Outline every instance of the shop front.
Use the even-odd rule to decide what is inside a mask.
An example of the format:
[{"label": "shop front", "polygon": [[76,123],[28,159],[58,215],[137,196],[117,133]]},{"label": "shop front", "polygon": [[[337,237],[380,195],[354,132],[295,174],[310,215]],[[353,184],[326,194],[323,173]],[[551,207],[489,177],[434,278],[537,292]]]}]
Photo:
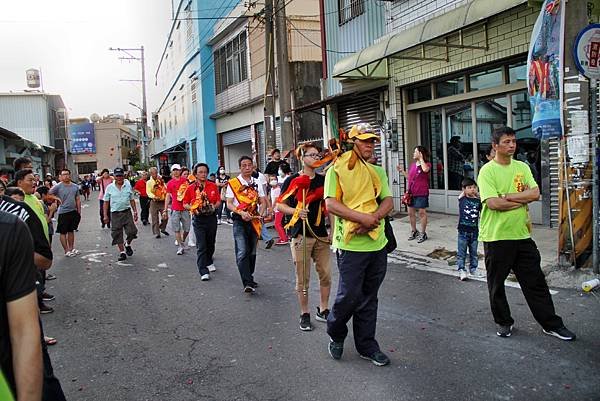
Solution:
[{"label": "shop front", "polygon": [[458,197],[461,191],[461,182],[465,176],[477,180],[479,170],[488,160],[487,156],[491,147],[491,134],[495,128],[506,125],[512,127],[517,135],[517,151],[515,158],[528,164],[536,181],[541,189],[542,199],[529,205],[533,222],[540,224],[544,222],[543,202],[551,197],[550,186],[558,184],[541,178],[547,167],[543,155],[548,159],[547,152],[542,152],[541,142],[531,130],[531,111],[525,83],[527,75],[525,60],[521,58],[490,66],[478,68],[439,80],[430,81],[403,89],[403,96],[407,101],[405,117],[406,132],[413,133],[408,140],[410,148],[419,144],[430,149],[432,168],[430,178],[430,210],[440,212],[454,214],[458,212]]}]

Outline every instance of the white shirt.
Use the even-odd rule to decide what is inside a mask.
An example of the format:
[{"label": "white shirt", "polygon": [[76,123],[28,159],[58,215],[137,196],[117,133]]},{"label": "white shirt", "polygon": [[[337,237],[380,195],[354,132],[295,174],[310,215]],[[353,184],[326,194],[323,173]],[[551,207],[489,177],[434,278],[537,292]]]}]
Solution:
[{"label": "white shirt", "polygon": [[[251,177],[249,181],[244,180],[241,174],[237,177],[242,185],[250,186],[251,185],[256,185],[259,197],[265,197],[265,192],[264,188],[257,179]],[[229,186],[228,184],[226,192],[226,198],[232,198],[234,207],[239,206],[239,203],[235,197],[232,189],[230,184]]]}]

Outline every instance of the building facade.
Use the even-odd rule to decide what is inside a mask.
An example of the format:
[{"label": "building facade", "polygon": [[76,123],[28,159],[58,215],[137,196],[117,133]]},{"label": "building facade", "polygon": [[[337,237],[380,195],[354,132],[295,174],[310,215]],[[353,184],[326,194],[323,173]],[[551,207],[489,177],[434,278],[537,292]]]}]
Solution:
[{"label": "building facade", "polygon": [[111,171],[118,166],[126,171],[131,170],[134,164],[140,158],[137,124],[119,115],[110,115],[93,122],[86,118],[70,119],[70,126],[90,125],[90,137],[95,146],[94,151],[77,152],[73,154],[73,161],[79,176],[92,173],[96,173],[107,167]]},{"label": "building facade", "polygon": [[214,112],[214,69],[211,50],[207,43],[212,34],[214,24],[222,17],[228,14],[235,5],[235,1],[228,4],[213,0],[181,0],[173,3],[173,22],[155,77],[155,83],[161,90],[163,100],[159,107],[153,114],[153,135],[149,148],[150,154],[163,172],[169,164],[177,163],[190,166],[200,161],[205,162],[214,170],[217,166],[217,148],[215,122],[208,117]]},{"label": "building facade", "polygon": [[[375,122],[382,132],[382,162],[388,172],[397,210],[401,208],[400,198],[405,189],[405,180],[396,171],[396,164],[409,166],[414,146],[422,145],[430,149],[432,157],[430,211],[457,214],[461,177],[477,178],[480,167],[486,162],[485,151],[490,145],[490,134],[496,126],[509,125],[517,131],[518,149],[517,158],[529,164],[541,188],[541,200],[530,205],[530,212],[535,223],[550,224],[557,222],[558,173],[551,166],[558,164],[558,141],[539,141],[531,131],[531,114],[527,92],[527,54],[531,33],[540,9],[529,7],[526,0],[398,0],[384,4],[378,11],[383,12],[386,32],[370,45],[329,65],[329,80],[333,79],[341,85],[341,93],[359,91],[372,99],[373,111],[368,115],[356,108],[350,108],[342,101],[335,104],[328,124],[345,128],[348,123],[348,115],[365,119],[376,117]],[[370,0],[352,2],[356,15],[348,23],[367,24]],[[325,1],[330,10],[338,7],[338,20],[327,16],[327,32],[337,29],[342,20],[344,1]],[[328,83],[327,88],[335,88],[337,84]],[[368,90],[368,85],[380,87]]]},{"label": "building facade", "polygon": [[[254,18],[254,14],[264,7],[264,2],[258,1],[249,7],[241,2],[224,21],[216,26],[214,34],[210,40],[215,68],[214,95],[216,100],[215,111],[210,117],[216,122],[219,162],[229,172],[238,172],[238,158],[242,155],[252,156],[260,169],[265,167],[271,149],[267,149],[267,142],[264,128],[267,69],[265,27],[262,21]],[[319,100],[322,56],[318,45],[320,38],[320,24],[318,14],[318,0],[292,2],[286,6],[287,24],[288,59],[290,72],[292,104],[298,106]],[[296,142],[314,139],[322,141],[322,123],[320,114],[294,115],[293,122]],[[281,124],[277,116],[274,122],[276,147],[281,149]],[[272,95],[275,100],[275,116],[280,115],[277,99],[277,77]],[[275,76],[280,67],[275,64]],[[284,153],[290,149],[282,149]]]},{"label": "building facade", "polygon": [[24,156],[30,157],[33,163],[34,171],[40,175],[48,173],[54,174],[65,165],[69,166],[71,162],[68,151],[69,147],[66,131],[67,127],[66,119],[67,115],[65,106],[60,96],[37,91],[31,92],[12,92],[0,94],[0,127],[20,137],[1,140],[0,150],[4,154],[0,162],[7,167],[12,168],[12,160]]}]

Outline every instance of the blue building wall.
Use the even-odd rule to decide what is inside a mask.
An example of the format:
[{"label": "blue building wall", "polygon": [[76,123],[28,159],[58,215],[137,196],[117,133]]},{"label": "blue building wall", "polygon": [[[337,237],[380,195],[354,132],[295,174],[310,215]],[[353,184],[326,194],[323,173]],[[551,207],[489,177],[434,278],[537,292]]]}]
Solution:
[{"label": "blue building wall", "polygon": [[[176,145],[185,143],[187,164],[195,162],[206,162],[213,172],[218,166],[216,123],[209,116],[215,112],[214,66],[211,46],[207,45],[208,40],[212,37],[215,25],[220,22],[220,18],[227,16],[240,0],[180,0],[175,9],[176,19],[170,32],[165,53],[171,52],[169,43],[174,42],[173,46],[185,46],[183,54],[172,67],[172,82],[164,82],[165,86],[164,100],[159,109],[161,136],[160,148],[156,151],[163,151]],[[187,40],[187,27],[189,15],[185,9],[192,10],[191,14],[194,31],[192,40]],[[169,69],[172,61],[165,59],[163,54],[160,68]],[[169,155],[169,164],[185,162],[175,155]],[[196,102],[191,102],[191,86],[194,82],[196,86]],[[186,107],[185,119],[181,120],[181,107]],[[176,115],[180,120],[175,124],[167,124],[165,120],[173,122]],[[192,142],[196,140],[196,151],[194,156]],[[180,101],[183,95],[184,101]]]},{"label": "blue building wall", "polygon": [[372,0],[364,0],[364,13],[341,25],[339,23],[338,4],[338,0],[325,0],[325,24],[328,62],[327,97],[340,93],[342,89],[340,81],[331,77],[335,63],[341,59],[363,49],[373,44],[376,39],[386,34],[386,19],[385,6],[382,1]]}]

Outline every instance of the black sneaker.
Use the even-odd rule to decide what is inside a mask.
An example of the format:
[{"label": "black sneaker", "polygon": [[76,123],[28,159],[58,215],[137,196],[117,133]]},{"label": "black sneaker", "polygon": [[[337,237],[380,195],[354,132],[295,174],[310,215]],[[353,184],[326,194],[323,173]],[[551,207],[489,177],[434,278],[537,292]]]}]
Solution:
[{"label": "black sneaker", "polygon": [[43,301],[53,301],[55,298],[55,296],[44,292],[41,296]]},{"label": "black sneaker", "polygon": [[156,234],[155,238],[160,239],[161,237],[161,235],[160,234]]},{"label": "black sneaker", "polygon": [[40,314],[47,314],[55,312],[53,308],[48,306],[43,303],[40,303],[39,306]]},{"label": "black sneaker", "polygon": [[54,280],[57,278],[56,275],[49,273],[46,275],[46,279],[47,281]]},{"label": "black sneaker", "polygon": [[501,325],[497,325],[497,335],[501,337],[510,337],[512,333],[512,328],[514,327],[511,325],[507,326]]},{"label": "black sneaker", "polygon": [[126,253],[125,252],[121,252],[118,258],[118,261],[123,261],[127,259]]},{"label": "black sneaker", "polygon": [[265,249],[270,249],[273,245],[275,241],[274,239],[271,239],[266,242]]},{"label": "black sneaker", "polygon": [[161,230],[161,233],[165,235],[165,236],[169,236],[170,234],[165,230]]},{"label": "black sneaker", "polygon": [[312,330],[312,326],[310,320],[310,315],[309,313],[305,313],[301,315],[300,320],[300,330],[305,331],[310,331]]},{"label": "black sneaker", "polygon": [[414,230],[408,238],[409,241],[416,239],[419,235],[419,231],[415,230]]},{"label": "black sneaker", "polygon": [[328,350],[330,355],[333,359],[337,360],[341,359],[343,353],[343,349],[344,343],[342,342],[336,342],[332,340],[331,339],[328,345]]},{"label": "black sneaker", "polygon": [[259,285],[259,284],[253,281],[253,283],[252,281],[249,285],[253,288],[256,289]]},{"label": "black sneaker", "polygon": [[565,327],[564,326],[562,327],[557,329],[551,330],[547,330],[543,329],[544,333],[558,338],[565,341],[573,341],[576,339],[576,335]]},{"label": "black sneaker", "polygon": [[325,309],[322,311],[321,312],[320,307],[317,307],[316,320],[319,321],[323,322],[327,322],[327,319],[330,312],[329,309]]},{"label": "black sneaker", "polygon": [[369,360],[374,364],[377,366],[384,366],[389,364],[390,360],[384,353],[380,351],[377,351],[370,355],[366,355],[360,354],[359,356],[364,359]]},{"label": "black sneaker", "polygon": [[421,243],[428,239],[427,235],[424,231],[423,233],[420,233],[417,240],[417,243]]},{"label": "black sneaker", "polygon": [[134,253],[132,248],[131,245],[125,245],[126,255],[128,256],[132,256],[133,254]]},{"label": "black sneaker", "polygon": [[250,285],[246,285],[244,288],[244,292],[247,293],[253,293],[257,290],[255,288]]}]

